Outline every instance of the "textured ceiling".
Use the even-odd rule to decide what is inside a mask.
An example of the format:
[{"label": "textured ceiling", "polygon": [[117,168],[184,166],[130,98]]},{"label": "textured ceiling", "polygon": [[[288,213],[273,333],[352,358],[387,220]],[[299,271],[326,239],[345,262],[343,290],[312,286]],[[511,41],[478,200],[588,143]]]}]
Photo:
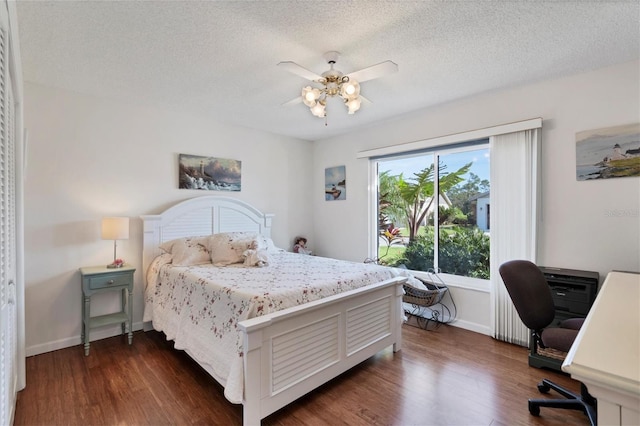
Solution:
[{"label": "textured ceiling", "polygon": [[[640,1],[597,2],[575,1],[221,1],[141,1],[137,2],[53,1],[22,1],[17,3],[19,31],[24,77],[26,81],[143,105],[156,104],[208,116],[214,120],[308,140],[320,140],[416,110],[485,92],[595,69],[640,58]],[[275,66],[279,61],[293,61],[319,74],[328,69],[321,54],[332,49],[343,53],[335,67],[346,74],[389,59],[398,64],[400,72],[361,84],[362,94],[373,102],[351,116],[336,98],[328,102],[328,126],[301,104],[285,107],[281,104],[297,96],[306,81]]]}]

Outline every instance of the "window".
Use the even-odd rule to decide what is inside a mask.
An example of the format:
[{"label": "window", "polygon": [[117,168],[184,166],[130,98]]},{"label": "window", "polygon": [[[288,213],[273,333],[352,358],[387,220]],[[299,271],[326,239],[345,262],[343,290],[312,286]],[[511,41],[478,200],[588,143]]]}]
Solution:
[{"label": "window", "polygon": [[381,263],[396,266],[403,265],[415,271],[438,269],[444,273],[468,277],[489,279],[489,233],[490,183],[489,140],[484,140],[437,148],[408,155],[383,157],[376,160],[378,184],[377,217],[377,257]]}]

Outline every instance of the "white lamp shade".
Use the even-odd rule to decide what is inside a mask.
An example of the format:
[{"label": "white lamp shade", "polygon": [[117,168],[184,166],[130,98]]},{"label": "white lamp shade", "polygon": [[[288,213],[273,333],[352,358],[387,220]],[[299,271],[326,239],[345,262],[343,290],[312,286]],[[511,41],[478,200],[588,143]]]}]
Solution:
[{"label": "white lamp shade", "polygon": [[348,108],[348,114],[354,114],[354,112],[358,111],[361,105],[361,98],[357,97],[346,102],[346,104]]},{"label": "white lamp shade", "polygon": [[316,101],[320,96],[321,93],[319,89],[309,86],[305,86],[302,90],[301,96],[304,104],[309,107],[313,107],[315,105]]},{"label": "white lamp shade", "polygon": [[360,86],[358,82],[354,79],[350,79],[350,80],[342,85],[341,90],[341,96],[345,99],[349,100],[358,97],[360,93]]},{"label": "white lamp shade", "polygon": [[314,106],[310,108],[311,111],[314,116],[319,117],[321,118],[325,116],[325,105],[319,102],[317,102]]},{"label": "white lamp shade", "polygon": [[102,219],[102,239],[107,240],[124,240],[129,239],[129,217],[106,217]]}]

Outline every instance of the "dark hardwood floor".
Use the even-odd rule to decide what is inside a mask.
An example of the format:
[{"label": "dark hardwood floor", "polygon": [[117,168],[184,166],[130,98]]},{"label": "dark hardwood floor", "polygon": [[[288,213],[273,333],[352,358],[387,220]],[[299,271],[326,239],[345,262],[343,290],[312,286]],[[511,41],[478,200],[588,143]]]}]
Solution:
[{"label": "dark hardwood floor", "polygon": [[[449,326],[427,331],[406,325],[403,329],[403,350],[397,353],[387,349],[355,368],[265,419],[262,424],[274,425],[588,425],[587,417],[576,411],[542,408],[540,417],[530,416],[527,407],[528,397],[558,397],[553,392],[546,396],[539,394],[536,385],[541,378],[548,378],[575,391],[579,389],[578,383],[561,374],[527,366],[527,349],[494,340],[486,336]],[[14,425],[152,425],[173,424],[240,425],[242,420],[241,406],[229,403],[223,396],[223,389],[182,351],[178,351],[158,332],[137,332],[130,347],[123,336],[92,342],[90,356],[85,358],[82,345],[27,358],[27,387],[18,396]]]}]

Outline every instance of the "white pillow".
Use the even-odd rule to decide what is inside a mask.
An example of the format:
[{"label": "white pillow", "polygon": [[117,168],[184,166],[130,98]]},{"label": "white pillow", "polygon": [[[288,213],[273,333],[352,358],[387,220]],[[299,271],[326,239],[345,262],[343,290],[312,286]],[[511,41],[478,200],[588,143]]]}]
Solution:
[{"label": "white pillow", "polygon": [[211,262],[216,266],[225,266],[236,263],[242,263],[244,260],[243,253],[249,249],[259,250],[266,249],[266,241],[261,238],[258,238],[258,234],[254,232],[229,232],[216,234],[210,237],[208,246]]},{"label": "white pillow", "polygon": [[172,264],[175,266],[190,266],[204,264],[212,262],[207,248],[209,237],[189,237],[181,238],[169,241],[162,244],[159,247],[166,252],[172,255]]},{"label": "white pillow", "polygon": [[276,253],[283,252],[286,250],[276,247],[275,245],[271,238],[265,237],[261,235],[258,235],[258,239],[262,239],[265,247],[268,253]]}]

